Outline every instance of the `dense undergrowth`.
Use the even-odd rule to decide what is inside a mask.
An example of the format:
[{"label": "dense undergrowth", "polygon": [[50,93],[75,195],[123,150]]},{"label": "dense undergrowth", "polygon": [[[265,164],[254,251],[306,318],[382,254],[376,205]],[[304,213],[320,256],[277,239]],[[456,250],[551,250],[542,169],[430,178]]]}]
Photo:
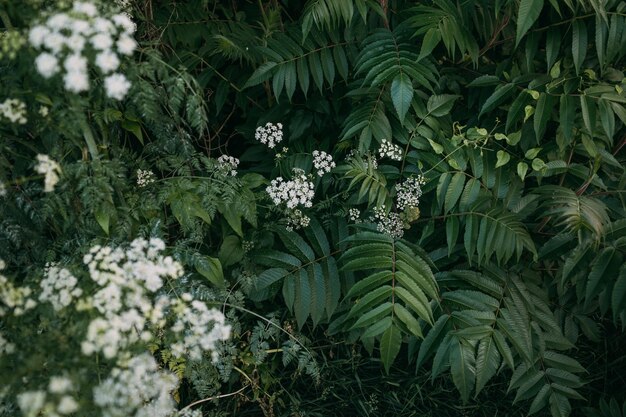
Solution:
[{"label": "dense undergrowth", "polygon": [[0,1],[0,365],[0,415],[205,416],[467,416],[524,415],[625,417],[626,233],[626,81],[626,2],[616,0],[388,1],[379,0],[94,2]]}]

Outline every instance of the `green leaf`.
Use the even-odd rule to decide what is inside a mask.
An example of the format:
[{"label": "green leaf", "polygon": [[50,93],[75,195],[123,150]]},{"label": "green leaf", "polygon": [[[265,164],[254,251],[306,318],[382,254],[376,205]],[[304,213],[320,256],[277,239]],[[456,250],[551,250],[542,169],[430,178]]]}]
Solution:
[{"label": "green leaf", "polygon": [[465,186],[464,190],[461,196],[459,206],[460,210],[464,211],[470,208],[471,205],[477,200],[480,190],[480,181],[474,178],[470,178],[467,182]]},{"label": "green leaf", "polygon": [[548,403],[549,396],[551,392],[551,387],[548,383],[542,387],[533,400],[529,409],[528,415],[534,414],[544,408]]},{"label": "green leaf", "polygon": [[439,317],[420,345],[416,365],[419,368],[424,361],[429,358],[440,345],[441,341],[446,333],[448,321],[451,316],[444,314]]},{"label": "green leaf", "polygon": [[516,47],[521,40],[538,18],[544,5],[544,0],[520,0],[517,17],[516,40]]},{"label": "green leaf", "polygon": [[585,368],[576,360],[565,355],[552,351],[545,351],[543,358],[544,362],[549,366],[575,373],[585,372]]},{"label": "green leaf", "polygon": [[361,335],[361,339],[364,340],[375,337],[384,332],[391,326],[392,326],[393,320],[391,316],[388,316],[373,324]]},{"label": "green leaf", "polygon": [[495,168],[498,168],[505,165],[509,162],[510,158],[510,154],[503,150],[499,150],[497,153],[497,160]]},{"label": "green leaf", "polygon": [[298,328],[301,329],[310,313],[312,301],[312,291],[307,272],[302,268],[299,275],[295,276],[296,280],[294,309]]},{"label": "green leaf", "polygon": [[554,101],[554,96],[551,94],[542,93],[539,98],[534,115],[533,123],[534,129],[536,136],[537,143],[539,143],[543,136],[546,130],[547,124],[550,119],[552,113],[552,109]]},{"label": "green leaf", "polygon": [[580,70],[586,55],[587,49],[587,29],[585,24],[582,19],[576,19],[572,25],[572,54],[576,71],[576,74],[580,74]]},{"label": "green leaf", "polygon": [[465,182],[465,174],[461,172],[458,172],[454,174],[446,191],[445,198],[445,205],[444,203],[445,211],[443,212],[447,213],[451,211],[454,207],[459,199],[462,193]]},{"label": "green leaf", "polygon": [[503,85],[499,85],[495,90],[493,94],[486,100],[481,109],[479,113],[479,117],[483,116],[482,115],[491,111],[504,102],[509,96],[515,92],[516,87],[513,83],[508,83]]},{"label": "green leaf", "polygon": [[98,223],[107,236],[109,235],[109,229],[111,214],[111,209],[108,205],[104,204],[99,206],[95,213],[95,218]]},{"label": "green leaf", "polygon": [[218,254],[220,261],[225,268],[236,263],[240,261],[244,257],[244,252],[242,247],[240,237],[232,235],[229,235],[224,238]]},{"label": "green leaf", "polygon": [[585,306],[588,306],[595,297],[600,293],[603,288],[601,285],[611,274],[607,273],[610,269],[613,258],[615,254],[615,249],[611,247],[604,249],[594,262],[592,266],[591,271],[587,280],[585,295]]},{"label": "green leaf", "polygon": [[349,330],[356,329],[369,326],[371,324],[379,321],[389,314],[392,310],[394,306],[391,302],[386,302],[382,304],[364,314],[351,326]]},{"label": "green leaf", "polygon": [[403,306],[398,303],[394,303],[394,313],[398,318],[407,328],[411,333],[417,337],[422,338],[423,336],[418,320]]},{"label": "green leaf", "polygon": [[430,55],[434,49],[439,43],[441,40],[441,36],[440,32],[438,28],[431,28],[426,31],[423,39],[418,58],[418,62],[419,61],[426,57]]},{"label": "green leaf", "polygon": [[262,64],[257,68],[246,82],[243,88],[246,88],[257,85],[269,79],[272,75],[274,69],[278,63],[270,61]]},{"label": "green leaf", "polygon": [[393,325],[387,329],[382,336],[380,343],[381,359],[387,373],[388,373],[391,365],[399,352],[401,346],[402,340],[401,331],[395,326]]},{"label": "green leaf", "polygon": [[207,256],[200,255],[196,257],[194,264],[196,270],[213,284],[221,288],[224,288],[224,278],[223,274],[222,265],[218,259]]},{"label": "green leaf", "polygon": [[552,417],[568,417],[571,412],[571,406],[568,399],[564,396],[557,393],[553,393],[550,397],[549,401]]},{"label": "green leaf", "polygon": [[508,366],[512,369],[514,369],[514,362],[513,358],[512,353],[502,334],[496,329],[493,334],[493,338],[496,345],[503,359]]},{"label": "green leaf", "polygon": [[619,274],[613,288],[611,298],[611,306],[613,314],[614,321],[617,321],[617,317],[626,307],[626,265],[623,265],[620,270]]},{"label": "green leaf", "polygon": [[434,95],[430,97],[427,103],[427,112],[436,117],[442,117],[450,113],[455,101],[461,96],[455,95],[447,95]]},{"label": "green leaf", "polygon": [[473,389],[476,376],[475,359],[473,349],[469,346],[457,339],[451,344],[450,355],[450,362],[452,378],[455,385],[461,395],[462,401],[466,404]]},{"label": "green leaf", "polygon": [[485,385],[496,373],[500,365],[501,359],[494,340],[492,337],[486,337],[481,339],[478,346],[476,360],[476,396],[482,390]]},{"label": "green leaf", "polygon": [[524,180],[529,168],[528,164],[525,162],[522,161],[517,164],[517,173],[520,178],[522,181]]},{"label": "green leaf", "polygon": [[391,86],[391,98],[401,124],[403,124],[407,112],[411,104],[414,92],[411,80],[405,73],[401,72],[393,79]]}]

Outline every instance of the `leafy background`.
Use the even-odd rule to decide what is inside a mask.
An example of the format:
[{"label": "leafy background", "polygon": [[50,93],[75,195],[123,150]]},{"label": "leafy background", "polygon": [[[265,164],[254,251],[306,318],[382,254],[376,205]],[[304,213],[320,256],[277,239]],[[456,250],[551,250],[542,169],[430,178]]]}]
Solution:
[{"label": "leafy background", "polygon": [[[190,272],[182,284],[228,310],[236,331],[218,367],[208,361],[190,364],[173,361],[166,344],[154,348],[165,366],[178,372],[184,383],[177,397],[182,407],[199,400],[205,416],[439,415],[589,415],[626,416],[623,345],[626,311],[625,105],[626,2],[613,0],[389,1],[382,0],[232,1],[192,0],[180,2],[129,2],[142,48],[127,69],[134,83],[128,99],[117,107],[99,97],[59,100],[52,88],[11,68],[26,68],[34,56],[3,57],[1,96],[23,98],[31,107],[41,103],[51,106],[51,118],[19,128],[2,126],[2,177],[17,183],[1,202],[0,257],[27,282],[47,260],[79,261],[75,256],[94,242],[125,242],[139,235],[161,235]],[[263,191],[270,179],[289,174],[294,166],[310,171],[312,150],[325,150],[339,162],[332,176],[318,180],[310,226],[289,232]],[[418,213],[402,213],[409,227],[401,240],[377,232],[370,223],[350,224],[345,220],[350,207],[366,213],[383,204],[391,210],[397,182],[422,173],[426,180]],[[58,192],[42,197],[40,183],[24,182],[34,142],[62,161],[64,176]],[[26,27],[44,2],[30,1],[25,5],[2,1],[3,41]],[[253,139],[255,128],[268,122],[283,122],[289,151],[279,159]],[[372,160],[383,138],[401,146],[405,157],[398,163],[382,160],[374,170]],[[216,158],[223,153],[238,157],[242,162],[237,178],[216,174]],[[136,188],[134,173],[137,168],[154,170],[158,182],[144,189]],[[90,135],[96,138],[100,157],[89,154],[84,143]],[[350,150],[358,155],[344,161]]]}]

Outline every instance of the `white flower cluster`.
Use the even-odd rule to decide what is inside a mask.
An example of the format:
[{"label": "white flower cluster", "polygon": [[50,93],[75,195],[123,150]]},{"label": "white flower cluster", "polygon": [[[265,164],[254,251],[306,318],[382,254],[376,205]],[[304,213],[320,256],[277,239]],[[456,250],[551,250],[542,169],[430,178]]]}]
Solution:
[{"label": "white flower cluster", "polygon": [[[33,308],[37,305],[36,301],[30,298],[32,291],[28,286],[18,287],[14,286],[5,276],[0,273],[0,318],[10,312],[15,316],[19,316],[25,313],[24,312]],[[5,266],[6,266],[4,261],[0,259],[0,271],[4,270]]]},{"label": "white flower cluster", "polygon": [[137,181],[137,185],[142,188],[147,186],[147,185],[155,182],[155,174],[150,170],[145,170],[139,169],[136,171]]},{"label": "white flower cluster", "polygon": [[37,156],[37,164],[34,169],[39,173],[45,175],[44,186],[44,192],[52,192],[55,186],[59,180],[59,176],[61,173],[61,166],[47,155],[39,154]]},{"label": "white flower cluster", "polygon": [[348,213],[349,217],[349,220],[353,222],[358,223],[360,222],[360,210],[356,208],[350,208]]},{"label": "white flower cluster", "polygon": [[307,227],[310,223],[310,218],[304,214],[301,210],[297,209],[293,209],[289,214],[287,221],[287,225],[286,229],[289,231],[297,230],[301,228]]},{"label": "white flower cluster", "polygon": [[175,414],[175,401],[170,393],[178,387],[178,380],[174,374],[160,370],[158,364],[150,354],[146,353],[131,358],[127,361],[122,361],[112,370],[107,378],[94,388],[93,392],[95,404],[101,408],[103,417],[169,417]]},{"label": "white flower cluster", "polygon": [[118,54],[131,56],[138,45],[133,38],[135,25],[127,14],[120,13],[105,17],[99,16],[99,11],[95,4],[90,2],[74,1],[72,11],[56,13],[50,16],[41,24],[32,27],[29,32],[29,41],[34,48],[42,51],[35,60],[37,71],[45,78],[50,78],[63,71],[64,86],[66,90],[75,93],[80,93],[89,89],[88,56],[95,55],[94,64],[104,76],[104,84],[107,97],[122,101],[130,87],[130,83],[123,74],[114,72],[119,68],[121,62]]},{"label": "white flower cluster", "polygon": [[15,349],[15,344],[14,344],[10,342],[0,333],[0,357],[4,354],[10,354],[14,353]]},{"label": "white flower cluster", "polygon": [[0,182],[0,197],[2,197],[6,196],[7,192],[7,188],[5,184],[1,181]]},{"label": "white flower cluster", "polygon": [[51,303],[55,311],[59,311],[64,308],[69,306],[74,300],[81,296],[83,292],[81,288],[76,287],[78,281],[76,277],[69,271],[56,265],[46,264],[45,277],[40,283],[42,290],[39,296],[39,301]]},{"label": "white flower cluster", "polygon": [[2,103],[0,103],[0,115],[7,119],[12,123],[22,124],[22,125],[27,123],[27,116],[26,105],[22,100],[18,99],[7,99]]},{"label": "white flower cluster", "polygon": [[380,157],[382,158],[387,157],[392,160],[401,161],[403,153],[402,149],[397,145],[393,144],[385,139],[383,139],[381,143],[380,147],[378,151]]},{"label": "white flower cluster", "polygon": [[240,162],[239,159],[229,156],[225,155],[221,155],[218,159],[218,169],[222,172],[226,174],[230,174],[232,176],[236,176],[237,172],[236,170]]},{"label": "white flower cluster", "polygon": [[402,182],[396,184],[395,188],[397,193],[396,197],[398,210],[402,211],[408,208],[419,206],[419,200],[422,194],[421,186],[425,184],[425,180],[423,176],[409,178]]},{"label": "white flower cluster", "polygon": [[255,134],[255,139],[266,145],[270,148],[274,148],[277,144],[281,142],[283,138],[283,127],[282,123],[278,123],[275,125],[269,122],[265,126],[261,126],[257,127]]},{"label": "white flower cluster", "polygon": [[31,391],[24,392],[18,395],[18,404],[24,417],[33,417],[41,415],[52,417],[58,417],[73,414],[79,409],[78,403],[70,393],[74,388],[71,380],[64,376],[53,376],[49,382],[47,392],[43,390]]},{"label": "white flower cluster", "polygon": [[266,190],[275,205],[286,204],[287,208],[292,209],[298,206],[308,207],[312,207],[312,200],[314,196],[314,184],[302,173],[296,175],[293,180],[285,181],[281,176],[271,181],[271,184]]},{"label": "white flower cluster", "polygon": [[100,289],[96,291],[92,299],[92,306],[103,316],[93,319],[88,327],[86,340],[82,344],[82,350],[85,355],[101,352],[108,358],[113,358],[119,351],[140,340],[149,341],[153,335],[146,328],[149,320],[155,322],[162,320],[164,303],[162,298],[153,303],[149,295],[160,289],[166,279],[175,279],[181,276],[183,272],[181,265],[169,256],[165,257],[159,254],[165,247],[164,241],[157,239],[145,240],[140,238],[133,241],[128,249],[94,246],[83,260],[88,267],[91,279],[99,285]]},{"label": "white flower cluster", "polygon": [[383,206],[374,208],[374,216],[370,219],[377,224],[377,231],[388,235],[395,239],[400,239],[404,234],[404,223],[398,213],[392,212],[387,213],[384,204]]},{"label": "white flower cluster", "polygon": [[214,308],[208,309],[205,303],[197,300],[192,300],[191,294],[183,294],[180,300],[174,302],[173,308],[177,313],[177,318],[171,329],[183,337],[176,343],[170,346],[174,356],[180,357],[186,354],[193,360],[200,360],[202,356],[203,351],[211,351],[213,361],[216,362],[218,358],[218,354],[216,350],[216,344],[220,341],[226,341],[230,336],[231,326],[225,324],[225,317],[220,311]]},{"label": "white flower cluster", "polygon": [[336,167],[336,163],[333,160],[332,156],[324,151],[319,151],[315,150],[312,154],[314,159],[313,160],[313,165],[317,171],[317,175],[321,178],[325,173],[329,173],[332,169]]}]

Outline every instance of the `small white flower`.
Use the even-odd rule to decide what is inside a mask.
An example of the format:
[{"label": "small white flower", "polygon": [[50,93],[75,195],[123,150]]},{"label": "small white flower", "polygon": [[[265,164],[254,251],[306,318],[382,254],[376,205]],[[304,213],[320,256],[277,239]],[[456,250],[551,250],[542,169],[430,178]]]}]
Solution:
[{"label": "small white flower", "polygon": [[237,172],[236,170],[239,164],[239,159],[227,155],[223,155],[218,158],[218,169],[223,172],[232,176],[236,176]]},{"label": "small white flower", "polygon": [[23,124],[27,124],[27,112],[25,103],[21,100],[17,99],[7,99],[2,103],[0,105],[0,115],[8,119],[12,123]]},{"label": "small white flower", "polygon": [[68,378],[63,376],[64,377],[58,376],[53,376],[50,380],[48,386],[48,392],[56,394],[63,394],[73,389],[72,385],[72,381]]},{"label": "small white flower", "polygon": [[78,72],[87,73],[87,61],[82,55],[78,54],[72,54],[67,57],[64,62],[64,68],[68,73],[73,72]]},{"label": "small white flower", "polygon": [[54,55],[43,52],[36,58],[35,62],[37,70],[44,78],[49,78],[58,73],[59,69],[58,60]]},{"label": "small white flower", "polygon": [[[5,184],[1,181],[0,182],[0,197],[2,197],[6,196],[7,192],[7,189]],[[4,263],[4,261],[0,260],[0,262]],[[2,269],[1,267],[0,269]]]},{"label": "small white flower", "polygon": [[357,223],[361,222],[360,221],[360,210],[356,208],[350,208],[348,213],[350,221]]},{"label": "small white flower", "polygon": [[110,51],[105,51],[100,53],[96,57],[96,64],[102,72],[106,74],[116,70],[119,67],[120,63],[118,56],[114,53]]},{"label": "small white flower", "polygon": [[314,158],[312,163],[317,171],[317,176],[321,177],[325,174],[330,172],[336,165],[331,155],[323,151],[319,151],[315,150],[312,154]]},{"label": "small white flower", "polygon": [[265,126],[261,126],[257,127],[255,134],[255,139],[266,145],[270,148],[274,148],[277,144],[281,142],[283,138],[283,134],[282,129],[283,126],[280,122],[275,125],[269,122]]},{"label": "small white flower", "polygon": [[34,169],[39,173],[45,175],[44,185],[45,183],[44,191],[49,192],[53,191],[55,186],[59,180],[59,176],[61,173],[61,168],[58,163],[51,159],[50,159],[48,155],[38,154],[37,157],[38,162]]},{"label": "small white flower", "polygon": [[105,78],[105,85],[106,95],[110,98],[118,100],[122,100],[127,93],[131,85],[127,78],[123,74],[115,73]]},{"label": "small white flower", "polygon": [[78,410],[79,406],[75,399],[72,396],[66,395],[61,398],[57,407],[57,412],[63,415],[68,415],[74,413]]},{"label": "small white flower", "polygon": [[90,41],[93,47],[97,50],[106,50],[110,49],[113,44],[113,40],[112,40],[111,36],[105,33],[98,33],[91,38]]},{"label": "small white flower", "polygon": [[96,16],[97,12],[98,12],[96,7],[93,3],[85,2],[75,2],[73,5],[73,9],[75,12],[82,13],[90,17],[92,17]]},{"label": "small white flower", "polygon": [[392,160],[401,161],[403,156],[403,152],[401,148],[397,145],[393,144],[385,139],[383,139],[381,143],[380,147],[378,151],[381,158],[387,157]]},{"label": "small white flower", "polygon": [[137,46],[136,41],[131,37],[126,35],[122,35],[116,44],[119,53],[125,55],[132,55]]},{"label": "small white flower", "polygon": [[86,72],[80,71],[72,71],[66,73],[64,77],[64,85],[66,90],[71,92],[78,93],[89,90],[89,80]]},{"label": "small white flower", "polygon": [[57,32],[52,32],[46,36],[43,40],[43,45],[55,54],[59,53],[65,43],[65,37]]},{"label": "small white flower", "polygon": [[134,33],[136,29],[136,25],[126,13],[120,13],[113,16],[112,17],[113,22],[119,27],[120,27],[129,35]]},{"label": "small white flower", "polygon": [[425,179],[421,176],[409,178],[403,182],[399,183],[395,186],[397,193],[396,198],[397,202],[396,204],[398,209],[402,211],[408,208],[414,208],[419,206],[419,200],[422,194],[421,186],[425,184]]},{"label": "small white flower", "polygon": [[400,239],[404,234],[404,223],[398,213],[392,212],[387,213],[384,204],[383,206],[374,208],[374,216],[370,220],[376,223],[378,232],[386,234],[395,239]]},{"label": "small white flower", "polygon": [[80,53],[83,49],[85,45],[85,39],[82,35],[76,34],[73,35],[66,39],[66,44],[72,51],[76,53]]},{"label": "small white flower", "polygon": [[53,15],[47,20],[46,25],[50,28],[54,30],[59,31],[65,29],[71,28],[71,23],[75,20],[71,18],[65,13],[58,13]]},{"label": "small white flower", "polygon": [[43,44],[46,37],[50,34],[50,30],[46,26],[40,25],[36,25],[31,28],[29,32],[29,41],[32,46],[36,48],[40,48]]},{"label": "small white flower", "polygon": [[146,186],[151,183],[155,183],[155,174],[150,170],[145,170],[139,169],[136,171],[137,179],[137,185],[142,188]]},{"label": "small white flower", "polygon": [[89,36],[92,32],[92,28],[88,21],[83,20],[79,20],[75,19],[74,21],[73,19],[71,26],[71,30],[75,36],[76,35]]}]

